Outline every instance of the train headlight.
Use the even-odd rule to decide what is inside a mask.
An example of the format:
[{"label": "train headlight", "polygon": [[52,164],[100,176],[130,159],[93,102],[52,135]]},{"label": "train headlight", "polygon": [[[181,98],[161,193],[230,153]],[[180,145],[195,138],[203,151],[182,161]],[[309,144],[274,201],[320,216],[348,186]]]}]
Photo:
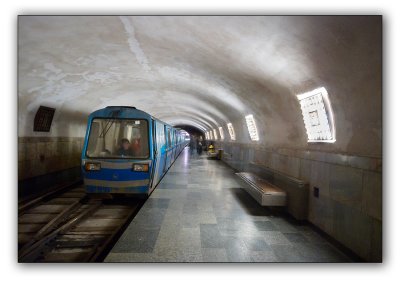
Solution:
[{"label": "train headlight", "polygon": [[149,165],[147,164],[133,164],[133,171],[140,172],[148,172],[149,168]]},{"label": "train headlight", "polygon": [[101,164],[99,163],[92,163],[88,162],[86,163],[85,164],[85,170],[88,171],[99,171],[101,168]]}]

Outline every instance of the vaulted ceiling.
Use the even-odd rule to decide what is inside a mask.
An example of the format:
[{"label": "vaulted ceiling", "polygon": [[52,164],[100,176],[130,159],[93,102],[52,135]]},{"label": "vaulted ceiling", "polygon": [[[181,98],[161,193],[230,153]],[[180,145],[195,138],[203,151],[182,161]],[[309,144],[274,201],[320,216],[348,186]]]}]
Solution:
[{"label": "vaulted ceiling", "polygon": [[[94,110],[110,105],[133,105],[173,125],[190,125],[206,131],[232,122],[238,136],[237,142],[249,142],[244,117],[248,114],[254,115],[260,134],[260,145],[309,149],[307,148],[371,155],[381,155],[382,121],[382,49],[381,17],[293,16],[20,16],[18,28],[18,107],[19,136],[84,136],[86,116]],[[327,89],[335,117],[337,140],[334,144],[309,145],[298,100],[295,95],[323,86]],[[32,129],[33,118],[40,104],[56,108],[54,123],[50,134],[35,133]]]}]

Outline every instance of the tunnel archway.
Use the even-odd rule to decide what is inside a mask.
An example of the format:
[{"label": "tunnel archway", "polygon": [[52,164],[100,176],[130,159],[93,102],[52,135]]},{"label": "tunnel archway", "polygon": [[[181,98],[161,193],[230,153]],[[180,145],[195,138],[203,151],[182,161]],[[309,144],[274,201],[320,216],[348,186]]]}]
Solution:
[{"label": "tunnel archway", "polygon": [[202,136],[204,139],[204,132],[198,128],[194,127],[196,126],[186,125],[178,125],[180,124],[176,125],[173,127],[178,128],[184,130],[190,134],[191,135],[198,136],[196,137]]}]

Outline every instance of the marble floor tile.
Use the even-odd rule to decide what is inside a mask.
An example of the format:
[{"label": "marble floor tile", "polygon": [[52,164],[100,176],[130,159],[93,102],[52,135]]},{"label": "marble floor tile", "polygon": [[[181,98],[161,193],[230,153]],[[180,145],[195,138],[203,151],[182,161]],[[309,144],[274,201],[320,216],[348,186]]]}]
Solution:
[{"label": "marble floor tile", "polygon": [[330,244],[309,226],[291,221],[286,216],[259,205],[237,182],[233,170],[218,160],[208,160],[205,155],[183,155],[190,152],[186,148],[175,162],[125,231],[104,261],[107,262],[345,262],[350,261],[345,255]]}]

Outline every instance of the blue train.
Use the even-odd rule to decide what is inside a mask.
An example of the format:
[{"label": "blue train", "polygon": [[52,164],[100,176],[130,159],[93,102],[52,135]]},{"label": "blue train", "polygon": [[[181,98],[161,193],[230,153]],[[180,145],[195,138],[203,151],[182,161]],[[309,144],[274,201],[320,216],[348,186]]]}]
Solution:
[{"label": "blue train", "polygon": [[81,160],[85,188],[87,193],[133,194],[148,196],[154,189],[187,144],[186,133],[169,125],[134,107],[120,106],[110,106],[93,112],[89,115],[87,128]]}]

